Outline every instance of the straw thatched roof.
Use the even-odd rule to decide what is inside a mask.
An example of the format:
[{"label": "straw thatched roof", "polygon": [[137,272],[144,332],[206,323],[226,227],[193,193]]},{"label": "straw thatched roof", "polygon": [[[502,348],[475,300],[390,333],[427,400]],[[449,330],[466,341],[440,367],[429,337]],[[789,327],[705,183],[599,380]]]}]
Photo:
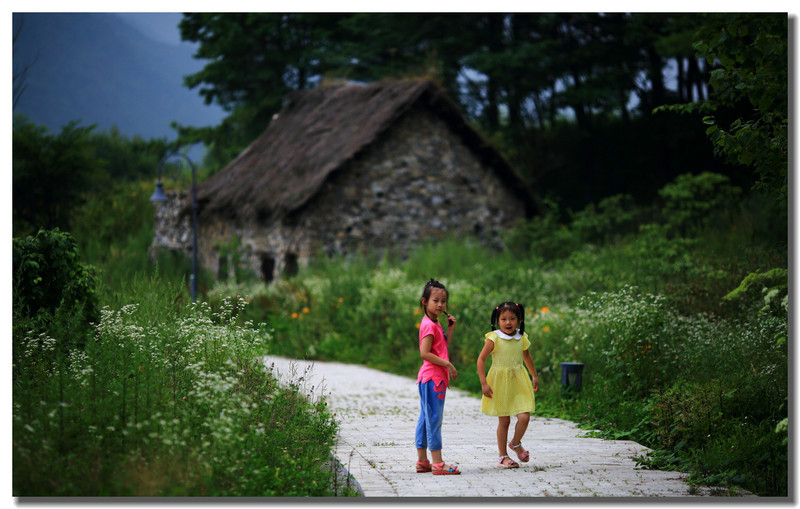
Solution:
[{"label": "straw thatched roof", "polygon": [[230,217],[249,218],[267,221],[303,207],[321,188],[330,176],[389,129],[397,119],[415,105],[420,104],[441,116],[484,161],[499,173],[527,203],[531,202],[524,183],[508,164],[466,121],[454,103],[445,97],[442,89],[429,80],[379,81],[368,85],[329,85],[292,93],[286,106],[257,139],[222,170],[197,186],[198,204],[202,214],[213,212]]}]

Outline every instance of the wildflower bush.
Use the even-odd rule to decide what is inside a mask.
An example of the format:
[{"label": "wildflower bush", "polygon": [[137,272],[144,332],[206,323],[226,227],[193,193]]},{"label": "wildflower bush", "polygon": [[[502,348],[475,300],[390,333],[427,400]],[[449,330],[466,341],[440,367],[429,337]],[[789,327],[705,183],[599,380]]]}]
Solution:
[{"label": "wildflower bush", "polygon": [[337,427],[323,399],[317,398],[298,382],[281,387],[260,359],[272,342],[272,333],[262,324],[238,320],[246,304],[242,299],[223,299],[216,308],[204,303],[175,306],[175,297],[183,291],[154,280],[136,279],[131,299],[145,304],[128,304],[115,309],[105,306],[91,336],[82,349],[57,349],[58,340],[44,333],[25,333],[13,338],[13,495],[18,496],[329,496],[335,494],[330,458]]},{"label": "wildflower bush", "polygon": [[[405,260],[369,257],[317,261],[295,278],[267,285],[227,283],[216,287],[207,297],[213,302],[230,295],[245,296],[252,304],[242,313],[247,320],[271,322],[275,332],[273,351],[282,355],[362,364],[414,378],[420,365],[417,331],[422,314],[418,304],[424,284],[431,276],[443,282],[451,293],[447,308],[459,320],[449,353],[460,374],[453,386],[481,394],[475,365],[495,305],[509,299],[526,306],[526,329],[533,342],[532,352],[540,380],[536,414],[572,419],[591,431],[591,436],[635,440],[655,451],[639,460],[644,467],[677,469],[691,473],[691,481],[735,490],[738,486],[762,495],[786,495],[788,487],[787,419],[788,415],[788,319],[786,303],[786,271],[777,270],[746,278],[758,266],[786,266],[786,253],[775,247],[777,239],[758,237],[754,212],[761,202],[747,198],[725,213],[712,198],[715,208],[694,207],[707,216],[703,228],[686,228],[693,236],[685,236],[658,213],[635,208],[621,198],[576,216],[578,231],[547,217],[510,234],[518,247],[494,252],[461,238],[420,247]],[[561,387],[561,362],[584,362],[583,389],[566,397]],[[527,250],[519,248],[531,230],[546,236],[548,230],[558,231],[558,239],[570,238],[573,246],[563,252],[552,239],[540,239]],[[679,193],[669,195],[673,207],[679,208]],[[601,216],[626,212],[615,220]],[[678,187],[693,189],[684,178]],[[637,217],[648,222],[634,224]]]}]

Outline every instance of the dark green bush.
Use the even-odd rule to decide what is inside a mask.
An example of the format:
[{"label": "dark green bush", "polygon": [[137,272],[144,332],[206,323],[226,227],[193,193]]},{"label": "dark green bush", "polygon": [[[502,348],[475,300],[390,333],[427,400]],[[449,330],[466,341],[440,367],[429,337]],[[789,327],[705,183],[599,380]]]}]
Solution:
[{"label": "dark green bush", "polygon": [[96,269],[82,263],[75,241],[71,235],[56,228],[52,230],[41,230],[34,236],[13,239],[13,299],[15,327],[31,327],[39,331],[44,331],[51,327],[66,322],[57,320],[58,316],[67,317],[75,334],[59,335],[59,341],[65,347],[81,345],[83,332],[87,331],[90,323],[99,321],[99,311],[96,290]]}]

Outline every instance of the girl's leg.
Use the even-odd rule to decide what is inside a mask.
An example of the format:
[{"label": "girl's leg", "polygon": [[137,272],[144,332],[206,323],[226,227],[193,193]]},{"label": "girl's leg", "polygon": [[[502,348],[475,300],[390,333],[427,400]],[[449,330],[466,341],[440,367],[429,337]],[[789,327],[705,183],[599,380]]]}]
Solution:
[{"label": "girl's leg", "polygon": [[418,456],[418,462],[423,462],[427,461],[427,433],[426,410],[426,398],[424,394],[425,390],[424,384],[418,384],[418,389],[420,394],[421,408],[420,414],[415,432],[415,443]]},{"label": "girl's leg", "polygon": [[497,429],[497,442],[498,446],[499,456],[505,456],[509,453],[507,451],[508,431],[511,419],[510,416],[500,416]]},{"label": "girl's leg", "polygon": [[509,443],[520,460],[520,461],[525,462],[529,461],[530,456],[528,451],[522,446],[521,441],[528,427],[530,420],[530,413],[521,413],[517,415],[517,421],[513,438]]},{"label": "girl's leg", "polygon": [[437,386],[431,381],[428,388],[426,401],[427,409],[427,426],[428,446],[431,452],[431,461],[435,464],[443,462],[441,453],[442,445],[441,429],[443,420],[443,413],[446,391],[446,387],[443,381]]},{"label": "girl's leg", "polygon": [[510,416],[500,416],[499,419],[497,431],[497,439],[500,462],[500,467],[504,468],[516,468],[519,466],[508,456],[507,445],[508,431],[511,419]]},{"label": "girl's leg", "polygon": [[530,413],[521,413],[517,415],[517,422],[515,426],[515,431],[512,441],[511,439],[512,444],[520,444],[523,437],[529,425],[530,419]]},{"label": "girl's leg", "polygon": [[443,417],[444,398],[446,391],[446,387],[442,381],[438,388],[432,380],[423,384],[419,384],[419,388],[421,403],[421,412],[416,431],[416,445],[418,456],[418,461],[422,462],[427,459],[427,449],[431,450],[431,458],[433,463],[442,463],[441,452],[442,447],[441,428]]},{"label": "girl's leg", "polygon": [[418,462],[423,463],[428,460],[427,459],[427,449],[425,448],[418,448],[417,450],[418,458]]}]

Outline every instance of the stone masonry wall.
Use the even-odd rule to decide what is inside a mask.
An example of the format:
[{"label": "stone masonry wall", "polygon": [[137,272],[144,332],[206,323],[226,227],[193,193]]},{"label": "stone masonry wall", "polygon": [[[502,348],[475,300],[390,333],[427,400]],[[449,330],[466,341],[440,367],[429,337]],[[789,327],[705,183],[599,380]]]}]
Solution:
[{"label": "stone masonry wall", "polygon": [[399,121],[382,141],[371,147],[363,157],[350,163],[335,174],[312,203],[290,219],[298,226],[298,236],[292,247],[304,255],[319,250],[328,254],[347,254],[366,247],[381,250],[390,249],[404,255],[413,244],[440,239],[449,234],[474,235],[487,245],[500,247],[499,232],[505,229],[517,218],[524,217],[524,204],[505,187],[493,171],[485,167],[441,119],[423,110],[414,110]]}]

